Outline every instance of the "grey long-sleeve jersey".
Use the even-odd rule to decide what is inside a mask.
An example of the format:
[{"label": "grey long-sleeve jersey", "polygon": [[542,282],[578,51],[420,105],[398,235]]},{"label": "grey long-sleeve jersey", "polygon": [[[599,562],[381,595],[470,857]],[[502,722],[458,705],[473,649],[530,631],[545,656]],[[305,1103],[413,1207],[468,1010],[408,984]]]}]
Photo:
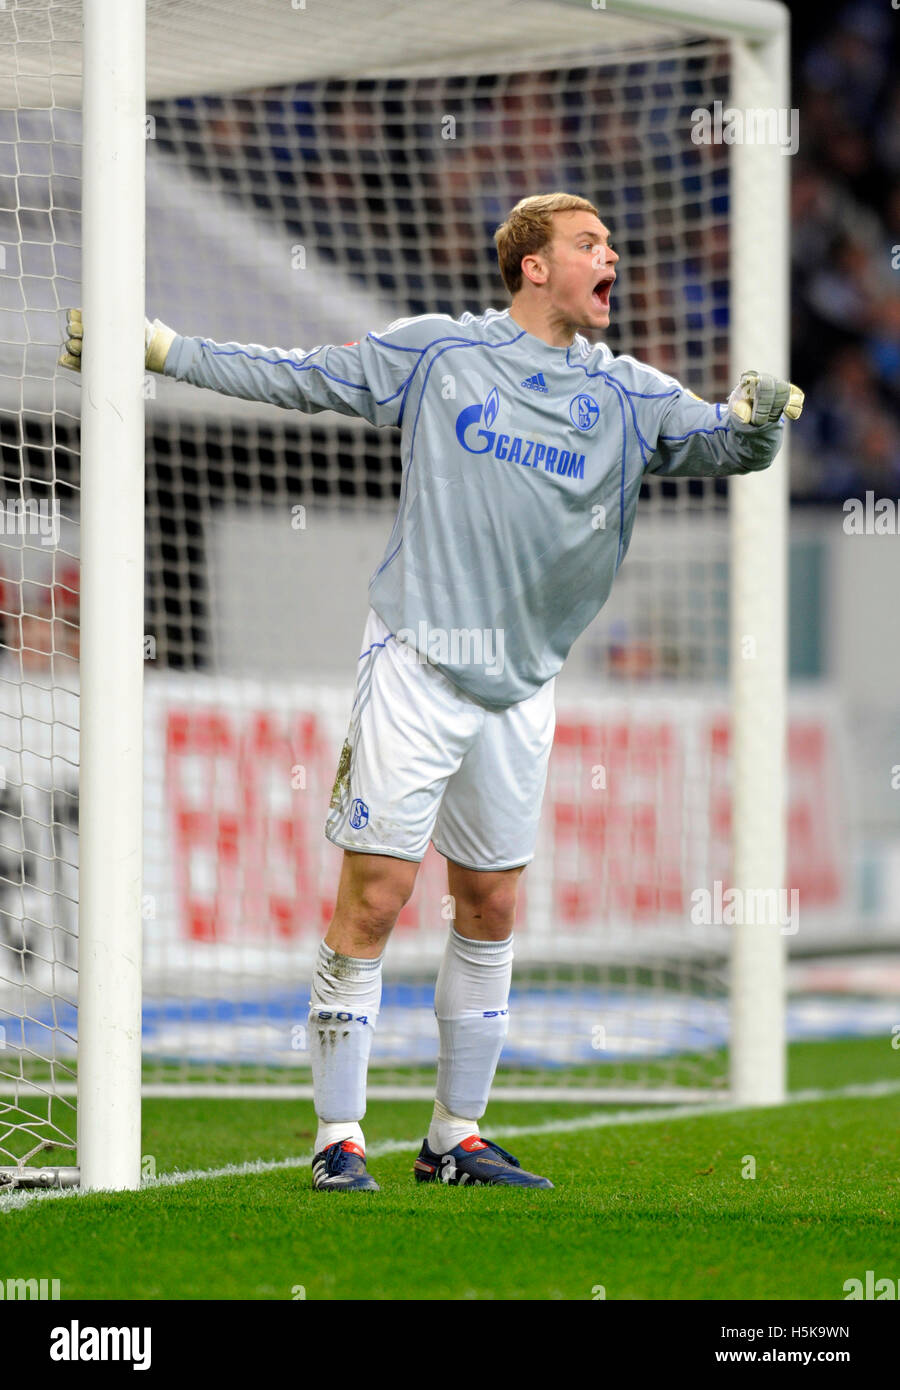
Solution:
[{"label": "grey long-sleeve jersey", "polygon": [[490,709],[503,709],[530,696],[559,671],[573,643],[606,601],[631,537],[642,478],[647,472],[672,476],[723,476],[766,468],[779,450],[782,426],[746,427],[721,404],[704,403],[668,375],[577,336],[569,347],[553,347],[522,329],[507,312],[490,309],[479,316],[428,315],[401,320],[357,343],[300,350],[215,342],[199,337],[176,337],[168,353],[164,374],[220,392],[312,413],[328,409],[401,429],[402,486],[396,519],[381,562],[370,579],[370,603],[398,639],[409,643],[465,693]]}]

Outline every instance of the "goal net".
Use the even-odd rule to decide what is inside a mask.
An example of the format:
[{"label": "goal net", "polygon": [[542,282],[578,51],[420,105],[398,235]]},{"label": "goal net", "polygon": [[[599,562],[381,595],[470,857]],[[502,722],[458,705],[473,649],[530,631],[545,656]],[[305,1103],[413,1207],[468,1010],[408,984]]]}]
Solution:
[{"label": "goal net", "polygon": [[[706,399],[724,399],[731,384],[734,322],[733,155],[728,144],[696,142],[694,112],[730,101],[735,47],[722,35],[565,3],[408,8],[329,4],[326,19],[300,4],[154,4],[148,3],[147,311],[188,335],[301,348],[353,339],[403,316],[504,306],[491,232],[520,196],[571,189],[596,202],[622,259],[608,343],[671,374]],[[261,1088],[266,1095],[309,1093],[305,1028],[311,963],[333,907],[341,856],[322,830],[349,713],[369,576],[381,557],[401,488],[398,436],[342,417],[291,413],[146,377],[144,953],[144,1087]],[[496,1084],[508,1092],[641,1101],[723,1095],[728,1085],[730,930],[696,903],[732,879],[732,720],[728,686],[731,547],[728,490],[721,482],[645,482],[634,539],[609,603],[578,643],[558,687],[558,726],[536,858],[522,880],[509,1037]],[[0,1167],[74,1163],[74,1084],[77,1070],[80,382],[56,366],[66,306],[80,304],[80,6],[36,0],[0,11],[2,293],[0,347],[2,661],[0,665]],[[371,1077],[410,1096],[428,1089],[437,1053],[432,987],[450,916],[444,861],[430,848],[389,946]]]}]

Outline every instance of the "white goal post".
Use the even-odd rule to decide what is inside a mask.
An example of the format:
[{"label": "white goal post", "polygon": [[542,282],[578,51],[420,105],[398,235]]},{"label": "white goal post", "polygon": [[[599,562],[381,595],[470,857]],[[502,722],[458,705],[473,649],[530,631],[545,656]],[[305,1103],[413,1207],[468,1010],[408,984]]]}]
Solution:
[{"label": "white goal post", "polygon": [[[90,337],[81,382],[82,504],[80,518],[81,604],[78,903],[77,1164],[58,1169],[3,1164],[10,1130],[28,1128],[28,1092],[67,1094],[64,1075],[17,1081],[15,1102],[5,1114],[0,1087],[0,1182],[79,1182],[83,1191],[140,1186],[142,860],[146,843],[142,774],[145,515],[143,322],[145,310],[144,208],[147,100],[235,92],[321,78],[421,76],[588,66],[707,36],[730,44],[730,105],[741,110],[787,110],[789,13],[777,0],[605,0],[453,5],[420,1],[379,20],[378,7],[352,0],[326,6],[229,0],[217,5],[139,0],[83,0],[83,64],[79,57],[81,5],[75,0],[47,0],[44,31],[29,31],[30,19],[14,6],[2,17],[4,105],[83,108],[83,231],[81,300]],[[733,887],[747,891],[781,890],[786,874],[786,569],[788,440],[774,467],[729,487]],[[788,161],[775,143],[734,143],[729,150],[729,367],[732,381],[747,367],[788,375]],[[738,922],[731,930],[729,1087],[718,1095],[740,1104],[776,1104],[785,1094],[785,940],[778,928]],[[601,1099],[583,1087],[574,1095]]]},{"label": "white goal post", "polygon": [[87,0],[84,7],[83,198],[83,317],[93,328],[82,371],[82,499],[79,972],[78,1081],[78,1163],[82,1188],[129,1188],[138,1185],[140,1172],[143,725],[144,505],[144,351],[145,17],[143,0],[123,6],[116,0]]}]

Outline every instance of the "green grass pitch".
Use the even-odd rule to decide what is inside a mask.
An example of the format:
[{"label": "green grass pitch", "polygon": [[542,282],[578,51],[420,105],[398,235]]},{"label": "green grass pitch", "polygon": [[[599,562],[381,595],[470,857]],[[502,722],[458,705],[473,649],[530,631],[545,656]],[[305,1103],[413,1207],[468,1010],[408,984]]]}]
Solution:
[{"label": "green grass pitch", "polygon": [[[882,1096],[830,1098],[768,1109],[550,1131],[553,1122],[604,1113],[594,1105],[493,1103],[483,1129],[556,1184],[554,1192],[414,1185],[411,1168],[430,1109],[421,1102],[371,1103],[366,1122],[371,1167],[382,1186],[381,1194],[314,1193],[307,1166],[150,1187],[138,1193],[40,1199],[0,1214],[0,1269],[24,1277],[59,1278],[62,1299],[535,1299],[539,1300],[792,1299],[841,1300],[844,1281],[870,1270],[897,1278],[900,1171],[897,1164],[898,1092]],[[145,1101],[143,1147],[161,1173],[297,1158],[310,1152],[314,1135],[313,1105],[305,1102]],[[900,1078],[900,1055],[881,1039],[797,1045],[791,1049],[791,1089]],[[503,1135],[511,1127],[535,1132]]]}]

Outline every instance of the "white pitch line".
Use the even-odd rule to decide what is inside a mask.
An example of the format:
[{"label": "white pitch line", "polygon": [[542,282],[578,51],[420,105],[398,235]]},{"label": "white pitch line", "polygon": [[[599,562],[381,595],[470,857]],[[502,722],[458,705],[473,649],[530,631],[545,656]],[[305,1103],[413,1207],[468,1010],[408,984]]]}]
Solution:
[{"label": "white pitch line", "polygon": [[[725,1103],[595,1113],[564,1119],[556,1119],[533,1125],[490,1125],[491,1135],[500,1138],[536,1137],[541,1135],[569,1133],[625,1125],[662,1123],[675,1120],[773,1108]],[[227,1177],[246,1176],[309,1167],[314,1155],[310,1152],[302,1156],[278,1160],[255,1160],[208,1170],[179,1170],[142,1181],[141,1191]],[[792,1092],[784,1104],[790,1105],[848,1098],[873,1098],[900,1093],[900,1081],[880,1081],[829,1089],[818,1089]],[[82,1196],[78,1188],[67,1189],[19,1190],[0,1196],[0,1213],[19,1209],[33,1202]],[[416,1152],[421,1146],[422,1138],[405,1140],[389,1140],[373,1143],[367,1150],[367,1158],[374,1159],[401,1152]]]}]

